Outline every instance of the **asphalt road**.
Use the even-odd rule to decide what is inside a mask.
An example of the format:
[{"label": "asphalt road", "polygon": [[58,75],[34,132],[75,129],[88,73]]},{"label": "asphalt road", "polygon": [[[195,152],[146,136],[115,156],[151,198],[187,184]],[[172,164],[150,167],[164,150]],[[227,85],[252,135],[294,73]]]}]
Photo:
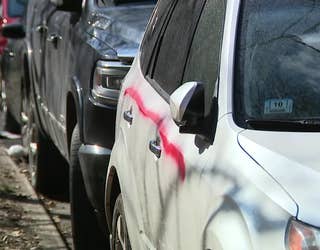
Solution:
[{"label": "asphalt road", "polygon": [[71,227],[70,220],[70,207],[68,203],[62,203],[47,199],[35,193],[28,179],[28,171],[26,159],[24,157],[18,158],[10,158],[7,153],[8,148],[13,145],[20,145],[21,139],[9,139],[3,138],[1,131],[3,131],[4,114],[0,113],[0,249],[10,250],[19,249],[72,249]]}]

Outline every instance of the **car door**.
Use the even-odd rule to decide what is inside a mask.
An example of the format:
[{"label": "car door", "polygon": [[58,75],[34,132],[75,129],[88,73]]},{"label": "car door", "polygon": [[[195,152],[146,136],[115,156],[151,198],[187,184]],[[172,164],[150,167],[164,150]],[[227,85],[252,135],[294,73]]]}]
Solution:
[{"label": "car door", "polygon": [[[204,203],[203,208],[209,207],[206,200],[197,199],[197,192],[201,186],[200,178],[206,161],[206,152],[202,153],[198,145],[207,143],[195,135],[181,134],[178,127],[172,119],[169,102],[171,94],[183,83],[192,81],[203,82],[206,86],[205,97],[205,112],[210,112],[219,74],[220,48],[222,43],[225,1],[210,0],[204,1],[187,0],[189,1],[173,1],[173,8],[167,8],[169,18],[164,21],[166,27],[157,26],[161,30],[157,33],[156,23],[159,17],[155,13],[152,19],[143,43],[140,64],[143,71],[138,73],[133,84],[125,89],[124,94],[131,106],[132,131],[127,133],[134,133],[132,141],[134,145],[128,145],[134,159],[133,163],[142,206],[144,227],[142,231],[144,235],[146,247],[160,249],[198,249],[202,235],[190,235],[187,230],[191,225],[200,227],[199,232],[204,228],[207,214],[199,209],[197,204]],[[164,15],[160,9],[158,15]]]},{"label": "car door", "polygon": [[[131,235],[135,235],[138,240],[142,234],[143,245],[153,245],[150,241],[152,232],[146,231],[152,224],[146,203],[149,198],[147,195],[148,190],[145,187],[145,182],[142,181],[147,178],[144,163],[145,159],[144,152],[148,149],[149,145],[147,134],[150,134],[149,130],[155,131],[155,127],[154,123],[157,123],[160,116],[156,113],[149,112],[146,105],[146,100],[142,93],[142,89],[139,88],[145,85],[136,84],[145,79],[138,68],[133,74],[129,74],[122,88],[122,93],[120,97],[118,109],[117,124],[120,136],[122,136],[125,150],[124,155],[126,155],[124,166],[127,170],[123,174],[123,178],[122,182],[127,184],[122,189],[123,195],[127,197],[128,202],[128,206],[133,207],[135,216],[138,219],[133,221],[127,225],[136,225],[131,229]],[[162,30],[166,23],[174,6],[174,1],[166,0],[159,3],[156,8],[160,11],[155,10],[152,19],[154,29],[153,32],[154,36],[150,40],[147,53],[148,56],[157,42],[157,37],[161,34]],[[132,192],[137,189],[137,196]],[[157,203],[160,199],[154,199]],[[145,86],[150,88],[149,83]],[[129,215],[128,220],[132,219]],[[142,246],[136,246],[138,249]]]},{"label": "car door", "polygon": [[39,110],[42,118],[42,124],[46,129],[48,123],[43,119],[46,115],[47,107],[47,102],[45,96],[45,67],[44,69],[45,61],[45,54],[46,38],[48,29],[47,22],[48,16],[54,11],[54,7],[49,0],[31,0],[28,5],[27,16],[27,38],[30,42],[31,52],[30,75],[34,90],[35,94],[35,101],[38,103],[37,106],[42,108]]},{"label": "car door", "polygon": [[70,78],[68,74],[70,59],[69,55],[72,48],[68,47],[70,43],[70,39],[71,25],[70,21],[72,14],[71,12],[64,11],[57,9],[48,17],[47,23],[48,31],[47,31],[45,51],[45,78],[44,91],[46,96],[48,112],[47,117],[50,125],[49,130],[51,137],[62,152],[67,152],[66,143],[65,118],[62,112],[66,105],[65,102],[66,85],[69,84],[68,79]]}]

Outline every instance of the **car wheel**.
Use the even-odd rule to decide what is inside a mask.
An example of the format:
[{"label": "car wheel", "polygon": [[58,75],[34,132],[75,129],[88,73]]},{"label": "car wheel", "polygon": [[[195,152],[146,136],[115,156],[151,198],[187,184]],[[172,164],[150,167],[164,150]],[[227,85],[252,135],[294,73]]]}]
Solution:
[{"label": "car wheel", "polygon": [[80,139],[78,126],[76,125],[73,131],[71,142],[70,157],[70,196],[71,214],[72,230],[74,246],[74,249],[78,250],[103,249],[103,250],[108,249],[108,242],[106,237],[100,229],[94,209],[91,204],[88,198],[84,183],[79,160],[78,153],[81,143]]},{"label": "car wheel", "polygon": [[40,130],[34,120],[34,113],[31,111],[29,115],[27,130],[28,152],[29,169],[31,177],[32,184],[36,191],[50,198],[63,201],[68,201],[69,197],[68,180],[69,179],[68,164],[62,157],[55,146],[53,144]]},{"label": "car wheel", "polygon": [[124,211],[122,197],[120,193],[116,200],[113,213],[112,226],[112,249],[115,250],[131,250],[131,248],[127,227]]}]

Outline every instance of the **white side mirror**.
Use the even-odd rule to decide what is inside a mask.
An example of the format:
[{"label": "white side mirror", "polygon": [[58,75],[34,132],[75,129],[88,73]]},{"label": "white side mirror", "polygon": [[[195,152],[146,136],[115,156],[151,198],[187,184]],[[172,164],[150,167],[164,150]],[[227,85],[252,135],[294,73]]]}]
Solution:
[{"label": "white side mirror", "polygon": [[179,125],[183,125],[184,121],[183,120],[184,115],[189,104],[196,90],[199,83],[197,82],[187,82],[181,86],[172,93],[170,97],[170,108],[172,117],[175,122]]}]

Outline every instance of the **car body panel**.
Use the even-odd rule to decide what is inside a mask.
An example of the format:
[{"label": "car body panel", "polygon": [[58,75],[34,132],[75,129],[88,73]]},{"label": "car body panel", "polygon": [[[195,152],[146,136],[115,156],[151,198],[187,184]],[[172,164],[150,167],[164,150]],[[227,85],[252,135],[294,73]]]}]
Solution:
[{"label": "car body panel", "polygon": [[[299,208],[298,218],[307,223],[320,227],[320,220],[317,215],[317,208],[320,198],[318,192],[306,192],[306,190],[318,190],[319,186],[319,157],[317,145],[320,137],[320,133],[303,133],[281,132],[266,132],[262,133],[258,131],[246,130],[239,137],[239,142],[243,149],[275,179],[291,196],[294,201],[298,204]],[[269,163],[272,158],[272,164]],[[304,188],[300,188],[302,184]]]},{"label": "car body panel", "polygon": [[[124,82],[119,99],[116,123],[116,138],[110,159],[108,177],[114,175],[110,169],[115,168],[119,179],[132,249],[271,249],[286,250],[287,227],[293,217],[315,226],[319,226],[316,204],[319,197],[316,192],[318,183],[318,161],[317,149],[318,133],[303,133],[260,131],[243,129],[236,125],[233,116],[233,76],[237,23],[240,1],[227,1],[227,7],[220,67],[218,96],[219,104],[218,122],[213,144],[200,143],[195,135],[179,133],[179,128],[172,119],[169,104],[153,85],[152,81],[142,73],[140,52]],[[161,154],[159,158],[150,151],[150,143],[159,137]],[[130,113],[132,120],[124,119]],[[306,184],[305,179],[312,180]]]},{"label": "car body panel", "polygon": [[[219,120],[215,141],[213,145],[199,153],[199,148],[189,146],[194,144],[195,136],[179,134],[178,128],[171,118],[169,106],[150,85],[139,71],[139,63],[136,62],[126,79],[119,102],[118,110],[116,143],[111,157],[110,166],[115,166],[120,180],[123,195],[129,233],[133,249],[147,249],[151,247],[155,249],[203,249],[203,246],[214,249],[232,249],[236,246],[234,242],[227,241],[225,237],[241,232],[247,240],[242,246],[237,242],[238,249],[269,249],[261,243],[268,241],[269,231],[280,241],[275,249],[285,249],[283,238],[285,232],[288,219],[297,213],[297,208],[295,203],[274,179],[250,157],[242,150],[237,141],[238,134],[243,130],[234,125],[231,115],[226,115]],[[169,148],[175,145],[183,155],[186,169],[184,176],[178,167],[173,154],[164,150],[159,160],[148,150],[148,140],[155,138],[157,129],[152,127],[154,116],[159,116],[167,120],[164,138],[167,136]],[[133,122],[130,127],[122,118],[123,113],[132,107]],[[127,90],[133,88],[137,90],[134,95],[130,94],[125,94]],[[257,234],[257,231],[261,232],[253,243],[250,235]],[[259,215],[258,219],[252,216],[252,208],[255,216]],[[248,225],[248,221],[255,222]],[[224,221],[225,227],[221,227]]]},{"label": "car body panel", "polygon": [[[91,133],[91,124],[92,117],[89,110],[96,106],[102,106],[90,100],[91,75],[95,66],[95,62],[100,59],[117,59],[116,49],[122,50],[129,48],[137,50],[148,17],[152,10],[152,5],[139,6],[136,11],[134,6],[128,7],[99,8],[93,7],[84,9],[81,17],[77,20],[76,14],[73,15],[63,11],[55,11],[50,4],[43,2],[44,6],[42,21],[34,21],[32,30],[36,29],[37,23],[44,23],[48,28],[45,35],[47,37],[40,42],[39,40],[31,46],[39,50],[39,43],[45,56],[41,60],[39,52],[33,51],[35,60],[34,66],[31,71],[37,72],[37,61],[42,61],[46,68],[41,70],[42,77],[34,75],[33,79],[35,84],[35,88],[38,101],[38,106],[41,107],[41,120],[45,130],[52,138],[54,142],[59,148],[61,153],[65,154],[67,146],[66,123],[66,101],[68,93],[71,91],[70,85],[71,77],[76,77],[83,90],[84,100],[84,109],[82,114],[89,114],[88,119],[83,119],[83,123],[82,138],[86,144],[96,144],[96,133]],[[131,26],[130,33],[135,32],[132,41],[124,37],[119,37],[120,32],[125,33],[129,32],[121,27],[129,23],[122,21],[122,16],[129,18],[129,13],[136,18],[130,18]],[[63,39],[57,43],[57,48],[46,39],[53,34],[58,35]],[[102,124],[101,128],[110,126],[110,131],[114,131],[114,126],[111,125],[108,118],[100,117]],[[110,141],[111,136],[105,140],[101,140],[98,145],[112,147],[113,139]],[[76,58],[84,63],[78,66],[71,64]],[[105,107],[115,113],[115,107]],[[47,79],[42,83],[35,78],[40,78]],[[51,90],[60,92],[52,95]],[[102,25],[106,22],[113,25]],[[54,96],[61,98],[58,101]],[[83,71],[84,67],[88,71]],[[68,37],[71,32],[70,40]],[[142,20],[139,24],[138,20]],[[60,86],[58,89],[56,85]]]},{"label": "car body panel", "polygon": [[79,128],[80,138],[82,145],[79,155],[81,168],[88,196],[94,209],[101,215],[101,223],[105,228],[104,205],[104,185],[110,153],[114,140],[116,105],[106,105],[95,100],[91,94],[93,74],[98,61],[103,60],[119,61],[118,50],[121,55],[130,53],[130,61],[136,53],[146,25],[153,8],[153,4],[140,4],[136,8],[134,3],[124,6],[115,6],[103,8],[98,7],[95,0],[84,0],[81,13],[62,10],[48,0],[30,0],[29,8],[34,10],[28,18],[27,31],[27,39],[30,43],[31,48],[29,69],[34,92],[33,100],[38,116],[38,125],[59,150],[68,162],[72,131],[77,122]]}]

